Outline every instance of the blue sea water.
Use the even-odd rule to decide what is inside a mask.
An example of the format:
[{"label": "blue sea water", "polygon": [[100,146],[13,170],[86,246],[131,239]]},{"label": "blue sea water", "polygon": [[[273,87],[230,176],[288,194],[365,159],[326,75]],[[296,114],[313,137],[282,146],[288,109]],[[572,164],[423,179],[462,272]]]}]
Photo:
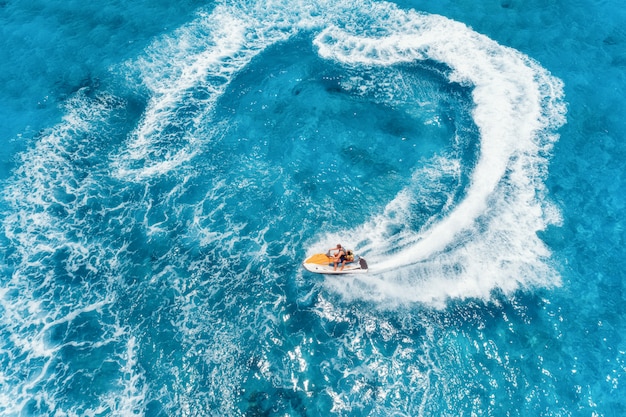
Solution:
[{"label": "blue sea water", "polygon": [[[13,416],[460,416],[620,416],[625,414],[624,206],[626,11],[618,1],[366,1],[104,2],[0,1],[1,166],[0,415]],[[369,259],[370,273],[356,277],[325,277],[307,273],[299,266],[303,258],[341,242]]]}]

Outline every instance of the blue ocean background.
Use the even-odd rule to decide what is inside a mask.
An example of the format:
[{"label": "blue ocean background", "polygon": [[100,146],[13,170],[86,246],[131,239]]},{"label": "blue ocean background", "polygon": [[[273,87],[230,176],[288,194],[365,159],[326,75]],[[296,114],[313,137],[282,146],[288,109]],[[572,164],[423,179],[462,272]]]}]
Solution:
[{"label": "blue ocean background", "polygon": [[[624,289],[624,139],[626,131],[626,9],[616,1],[284,1],[0,1],[0,131],[1,135],[0,416],[461,416],[625,416],[626,316]],[[341,243],[368,258],[370,273],[356,277],[316,276],[301,269],[302,259]]]}]

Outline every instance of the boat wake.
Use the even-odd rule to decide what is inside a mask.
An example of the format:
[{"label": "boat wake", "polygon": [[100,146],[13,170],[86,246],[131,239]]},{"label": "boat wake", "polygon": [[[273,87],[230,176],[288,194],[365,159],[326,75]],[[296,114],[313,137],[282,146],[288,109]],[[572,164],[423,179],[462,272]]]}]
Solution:
[{"label": "boat wake", "polygon": [[[463,197],[416,230],[406,226],[414,216],[415,204],[423,195],[415,194],[434,192],[423,187],[424,178],[433,178],[432,171],[445,175],[458,176],[459,166],[467,162],[460,158],[440,155],[424,169],[416,171],[411,183],[390,202],[384,211],[353,231],[348,230],[323,236],[320,241],[351,241],[370,261],[373,275],[328,283],[346,296],[381,301],[420,302],[442,304],[449,298],[474,297],[488,299],[495,288],[507,293],[522,287],[558,285],[559,276],[550,265],[550,252],[537,233],[560,221],[560,213],[548,200],[544,183],[550,150],[557,137],[556,131],[564,122],[565,108],[561,81],[552,76],[536,62],[516,50],[505,47],[457,22],[442,17],[391,9],[385,19],[377,23],[384,29],[372,36],[354,33],[350,29],[331,26],[322,31],[314,40],[321,56],[354,66],[389,66],[425,60],[442,63],[449,67],[448,82],[471,86],[474,106],[472,117],[479,131],[479,155],[472,168]],[[432,181],[431,186],[437,191],[437,181]]]},{"label": "boat wake", "polygon": [[[367,281],[366,291],[353,291],[348,281],[329,284],[348,297],[434,303],[443,303],[447,298],[466,297],[488,298],[495,288],[509,292],[521,287],[557,285],[560,277],[550,265],[550,252],[536,234],[561,220],[558,210],[549,203],[544,185],[549,153],[565,117],[562,83],[535,61],[516,50],[501,45],[461,23],[439,16],[402,10],[389,3],[373,3],[358,7],[346,2],[320,4],[293,4],[263,8],[258,5],[233,7],[219,6],[151,47],[144,58],[130,65],[140,69],[141,84],[150,88],[150,102],[126,147],[115,160],[118,177],[138,181],[175,170],[194,158],[203,143],[219,138],[221,130],[210,123],[216,105],[235,75],[244,68],[262,51],[304,31],[315,34],[313,42],[319,56],[356,71],[422,62],[444,67],[448,83],[471,88],[472,120],[478,131],[478,158],[467,168],[468,161],[459,155],[437,155],[424,167],[416,168],[411,183],[389,202],[385,210],[357,228],[318,236],[311,248],[337,240],[348,241],[369,258],[373,274],[360,280]],[[455,191],[445,209],[416,228],[405,227],[415,215],[417,201],[428,203],[428,193],[438,192],[437,175],[455,178],[463,183],[460,172],[469,172],[465,189]]]}]

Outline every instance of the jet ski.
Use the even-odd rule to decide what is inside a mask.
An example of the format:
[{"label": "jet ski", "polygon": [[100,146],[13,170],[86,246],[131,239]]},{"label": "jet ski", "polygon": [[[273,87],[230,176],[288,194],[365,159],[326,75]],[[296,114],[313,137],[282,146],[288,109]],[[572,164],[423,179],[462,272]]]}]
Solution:
[{"label": "jet ski", "polygon": [[350,274],[359,274],[368,272],[368,266],[366,260],[360,256],[353,254],[352,250],[346,250],[346,256],[348,259],[342,269],[340,263],[335,270],[333,262],[334,258],[331,254],[330,251],[325,254],[320,253],[312,255],[305,260],[302,265],[308,271],[313,273],[333,275]]}]

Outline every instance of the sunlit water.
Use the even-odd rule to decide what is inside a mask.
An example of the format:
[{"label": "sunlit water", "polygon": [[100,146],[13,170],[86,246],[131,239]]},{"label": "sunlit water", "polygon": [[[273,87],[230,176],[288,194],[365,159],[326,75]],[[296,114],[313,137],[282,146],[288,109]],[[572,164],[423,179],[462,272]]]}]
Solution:
[{"label": "sunlit water", "polygon": [[[620,5],[524,3],[426,5],[419,2],[258,2],[96,4],[7,1],[0,10],[4,33],[2,53],[3,116],[2,269],[0,298],[0,412],[4,415],[217,415],[336,416],[499,415],[621,415],[625,410],[624,374],[623,215],[623,112],[625,18]],[[340,242],[368,258],[370,273],[354,277],[325,277],[304,272],[299,262]]]}]

